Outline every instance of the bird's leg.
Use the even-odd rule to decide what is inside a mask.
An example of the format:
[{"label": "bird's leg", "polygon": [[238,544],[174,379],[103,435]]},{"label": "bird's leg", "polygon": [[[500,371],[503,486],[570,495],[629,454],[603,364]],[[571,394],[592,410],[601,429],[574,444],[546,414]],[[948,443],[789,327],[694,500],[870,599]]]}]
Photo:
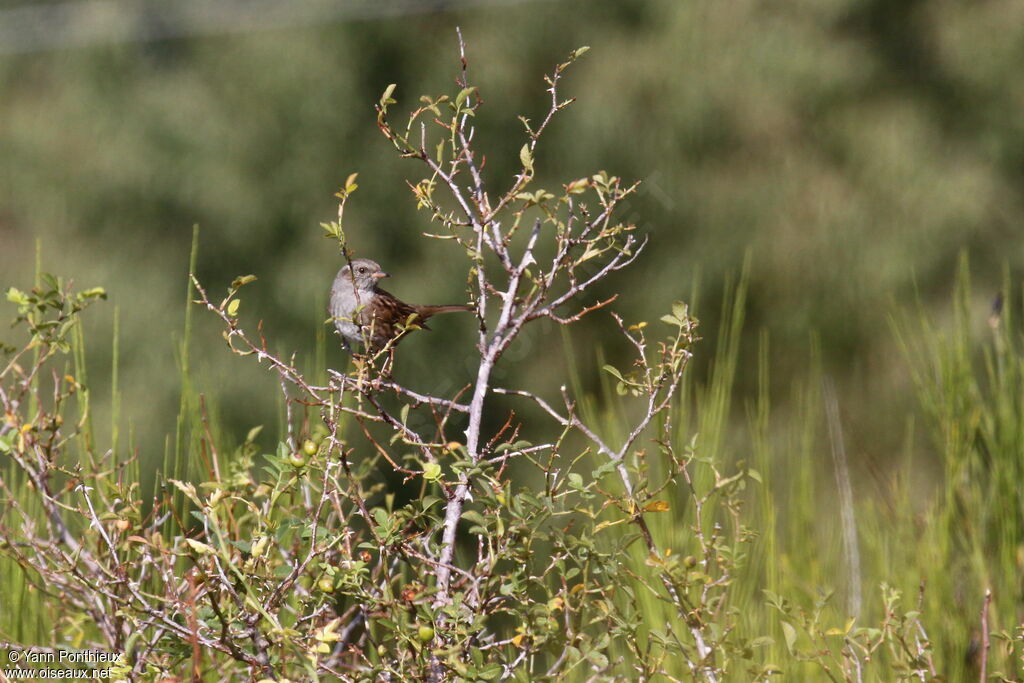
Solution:
[{"label": "bird's leg", "polygon": [[377,384],[374,388],[379,388],[380,381],[390,379],[393,371],[395,354],[394,353],[394,346],[389,345],[384,351],[381,365],[378,376],[374,379]]}]

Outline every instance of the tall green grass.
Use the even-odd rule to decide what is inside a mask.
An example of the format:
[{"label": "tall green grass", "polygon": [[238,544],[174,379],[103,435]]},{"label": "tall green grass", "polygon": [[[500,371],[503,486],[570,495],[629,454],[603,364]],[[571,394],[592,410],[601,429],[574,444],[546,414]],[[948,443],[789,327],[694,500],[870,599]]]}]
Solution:
[{"label": "tall green grass", "polygon": [[[728,287],[722,306],[721,328],[696,347],[695,354],[713,354],[706,379],[687,376],[672,417],[677,450],[693,449],[692,471],[695,491],[710,487],[714,472],[755,471],[734,519],[719,511],[702,519],[702,531],[749,535],[749,540],[735,545],[736,568],[720,615],[741,639],[756,642],[751,661],[781,671],[787,680],[823,680],[822,663],[798,655],[809,644],[799,635],[791,652],[778,611],[766,600],[769,593],[783,596],[798,610],[818,614],[822,628],[844,629],[852,617],[856,626],[880,626],[890,616],[881,596],[883,583],[901,591],[902,610],[916,610],[933,648],[936,671],[950,681],[976,679],[981,645],[981,610],[986,590],[992,590],[991,631],[1012,631],[1024,617],[1024,335],[1020,324],[1023,298],[1007,277],[1000,311],[984,323],[987,311],[971,293],[967,263],[963,261],[951,313],[942,324],[924,310],[894,311],[892,328],[901,343],[916,402],[906,407],[906,443],[874,478],[854,477],[853,488],[859,562],[855,572],[841,542],[841,511],[827,421],[819,352],[811,350],[807,384],[777,388],[768,365],[769,336],[762,331],[756,348],[742,348],[746,275]],[[221,432],[213,402],[203,402],[190,374],[191,316],[187,313],[180,351],[181,406],[154,486],[169,477],[187,478],[217,451],[226,454],[232,437]],[[31,588],[13,563],[0,559],[0,634],[11,642],[48,644],[56,618],[55,608]],[[647,515],[659,545],[678,557],[697,553],[691,490],[679,480],[665,491],[670,510]],[[685,641],[688,627],[676,610],[639,580],[630,590],[642,638],[671,635]],[[603,388],[580,401],[580,413],[612,441],[622,437],[622,425],[631,408],[602,376]],[[994,634],[988,668],[1016,681],[1024,676],[1019,653]],[[755,396],[736,396],[738,359],[747,352],[760,358]],[[85,460],[99,451],[90,424],[88,391],[79,394],[79,452]],[[132,444],[119,456],[118,319],[115,315],[112,446],[120,460],[132,456]],[[882,648],[864,667],[864,680],[892,680],[896,656]],[[88,378],[81,331],[75,336],[72,370],[83,384]],[[859,614],[851,614],[846,599],[854,576],[861,576],[863,603]],[[4,473],[24,505],[33,505],[23,480],[8,463]],[[575,351],[572,384],[582,396],[587,360]],[[310,373],[323,377],[326,336],[320,332]],[[685,679],[690,673],[682,663],[663,662],[666,672]],[[656,481],[666,475],[665,464],[649,458],[650,473]],[[787,411],[777,413],[771,397],[790,392]],[[125,473],[141,481],[154,476],[134,463]],[[835,655],[845,644],[838,633],[825,641]],[[631,559],[639,567],[648,559],[637,543]],[[731,680],[748,680],[750,671],[736,667]],[[167,521],[188,519],[184,508]],[[841,422],[843,396],[837,397]],[[919,475],[934,470],[936,478]]]},{"label": "tall green grass", "polygon": [[[768,362],[769,335],[761,331],[757,349],[741,348],[746,278],[727,289],[719,329],[694,352],[714,354],[705,380],[688,376],[673,417],[677,449],[693,443],[692,470],[697,491],[710,485],[711,467],[727,472],[753,467],[762,481],[750,487],[739,519],[756,537],[746,545],[727,598],[738,634],[748,639],[760,638],[754,660],[782,672],[785,680],[821,680],[842,674],[789,650],[778,612],[767,603],[768,592],[783,596],[799,611],[819,614],[821,630],[880,626],[893,616],[884,601],[883,585],[899,591],[898,610],[920,613],[922,643],[930,639],[936,672],[946,680],[977,680],[982,646],[981,613],[986,589],[993,591],[989,630],[1010,637],[1024,620],[1024,368],[1024,334],[1019,322],[1022,298],[1007,277],[1000,314],[984,322],[988,302],[972,297],[966,260],[962,263],[950,313],[935,315],[920,308],[894,311],[892,328],[903,349],[902,369],[913,379],[913,402],[906,404],[904,447],[888,456],[882,471],[872,473],[852,461],[853,516],[856,522],[857,567],[853,567],[842,543],[841,503],[830,439],[820,351],[812,344],[807,382],[789,387],[774,387]],[[681,482],[669,490],[670,512],[647,515],[659,543],[678,555],[694,554],[692,501],[688,488]],[[639,584],[633,587],[647,625],[685,639],[687,627],[673,606]],[[582,404],[587,420],[604,426],[613,439],[626,404],[606,383],[600,396]],[[1024,679],[1019,638],[1012,644],[993,634],[987,669],[1017,681]],[[735,396],[737,359],[746,352],[759,358],[756,396]],[[863,680],[895,680],[898,658],[884,647],[864,665]],[[859,614],[853,614],[847,600],[858,575],[863,598]],[[838,631],[823,642],[837,656],[846,643]],[[774,413],[771,396],[791,392],[785,412]],[[666,671],[685,679],[690,673],[681,661]],[[750,680],[748,670],[732,671],[733,681]],[[728,524],[725,514],[704,521]],[[635,563],[646,559],[637,544]],[[575,373],[588,364],[576,359]],[[794,645],[810,646],[801,636]]]}]

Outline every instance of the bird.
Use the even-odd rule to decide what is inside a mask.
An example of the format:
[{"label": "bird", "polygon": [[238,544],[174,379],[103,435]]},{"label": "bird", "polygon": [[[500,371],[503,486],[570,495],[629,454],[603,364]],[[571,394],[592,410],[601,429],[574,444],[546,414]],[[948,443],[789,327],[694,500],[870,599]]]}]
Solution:
[{"label": "bird", "polygon": [[378,286],[380,280],[390,276],[377,262],[362,257],[351,261],[339,270],[333,282],[331,290],[329,313],[346,347],[365,345],[370,353],[376,354],[392,342],[392,348],[407,329],[429,329],[425,322],[435,314],[460,311],[471,312],[477,310],[471,305],[418,305],[406,303]]}]

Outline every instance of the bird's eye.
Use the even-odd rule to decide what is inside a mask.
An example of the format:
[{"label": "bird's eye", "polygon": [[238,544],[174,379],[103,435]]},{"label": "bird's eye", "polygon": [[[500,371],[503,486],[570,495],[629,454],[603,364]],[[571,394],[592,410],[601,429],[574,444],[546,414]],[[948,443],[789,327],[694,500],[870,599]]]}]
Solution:
[{"label": "bird's eye", "polygon": [[367,270],[365,267],[361,267],[358,269],[359,273],[364,274],[368,271]]}]

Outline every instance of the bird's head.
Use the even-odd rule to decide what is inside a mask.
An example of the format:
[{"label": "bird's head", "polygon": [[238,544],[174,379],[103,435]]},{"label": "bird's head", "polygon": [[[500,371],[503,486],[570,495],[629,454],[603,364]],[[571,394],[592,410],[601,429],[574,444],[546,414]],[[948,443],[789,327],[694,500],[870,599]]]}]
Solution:
[{"label": "bird's head", "polygon": [[383,278],[391,276],[382,270],[379,264],[369,259],[360,258],[354,260],[348,265],[342,268],[341,275],[352,280],[356,289],[362,291],[371,291],[375,289],[378,281]]}]

